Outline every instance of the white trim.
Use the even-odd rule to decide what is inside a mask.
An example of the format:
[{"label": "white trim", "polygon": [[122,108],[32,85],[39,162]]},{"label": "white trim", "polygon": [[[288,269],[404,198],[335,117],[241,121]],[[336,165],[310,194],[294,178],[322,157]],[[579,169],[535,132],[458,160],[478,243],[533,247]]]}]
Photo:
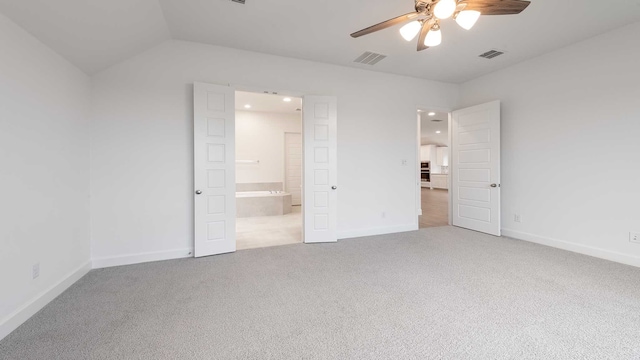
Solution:
[{"label": "white trim", "polygon": [[519,231],[502,228],[502,235],[508,237],[516,239],[535,243],[561,249],[590,256],[616,262],[636,267],[640,267],[640,257],[617,252],[600,248],[585,245],[572,242],[545,237]]},{"label": "white trim", "polygon": [[183,249],[179,249],[173,250],[152,252],[133,254],[124,255],[112,257],[106,257],[93,259],[93,269],[136,264],[157,261],[185,258],[193,257],[193,248],[185,248]]},{"label": "white trim", "polygon": [[[448,114],[448,137],[450,157],[453,151],[452,126],[452,112],[456,111],[451,108],[437,107],[418,105],[416,109],[419,110],[423,110],[427,109],[430,111],[444,112]],[[448,181],[448,225],[452,226],[453,212],[452,204],[453,202],[453,197],[451,183],[452,175],[454,170],[450,160],[449,164]],[[419,126],[418,127],[418,150],[420,153],[421,142],[421,117],[419,114],[418,119]],[[420,184],[420,188],[418,197],[420,201],[420,208],[421,206],[421,190],[422,186]],[[423,215],[422,209],[419,209],[419,216]],[[418,156],[418,162],[421,162],[420,154]],[[419,225],[419,218],[418,220],[418,227]],[[419,177],[420,181],[421,177]]]},{"label": "white trim", "polygon": [[416,139],[416,161],[415,168],[416,172],[414,177],[414,181],[417,181],[416,196],[416,214],[414,217],[416,226],[420,227],[419,226],[419,217],[423,215],[422,207],[422,199],[421,192],[422,188],[421,181],[422,183],[421,166],[422,162],[421,155],[422,151],[421,150],[421,118],[422,118],[421,114],[422,110],[418,108],[416,113],[417,117],[417,123],[416,130],[417,128]]},{"label": "white trim", "polygon": [[412,224],[396,226],[374,228],[358,229],[354,230],[338,231],[338,239],[344,239],[371,236],[405,232],[418,230],[418,226],[412,223]]},{"label": "white trim", "polygon": [[92,267],[92,262],[88,261],[70,273],[61,280],[35,296],[35,297],[0,321],[0,340],[7,336],[57,297],[90,271]]}]

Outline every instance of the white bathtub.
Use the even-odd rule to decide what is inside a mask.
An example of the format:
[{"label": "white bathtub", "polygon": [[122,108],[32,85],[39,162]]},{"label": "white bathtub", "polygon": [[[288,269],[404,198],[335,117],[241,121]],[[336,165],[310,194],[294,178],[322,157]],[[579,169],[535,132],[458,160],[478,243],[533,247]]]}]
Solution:
[{"label": "white bathtub", "polygon": [[291,213],[292,209],[291,208],[292,198],[291,194],[281,191],[244,191],[242,192],[236,192],[236,200],[237,216],[242,218],[247,217],[276,216]]},{"label": "white bathtub", "polygon": [[286,193],[282,191],[245,191],[241,192],[236,192],[236,196],[237,198],[246,197],[254,197],[273,196],[278,196],[289,195],[289,193]]}]

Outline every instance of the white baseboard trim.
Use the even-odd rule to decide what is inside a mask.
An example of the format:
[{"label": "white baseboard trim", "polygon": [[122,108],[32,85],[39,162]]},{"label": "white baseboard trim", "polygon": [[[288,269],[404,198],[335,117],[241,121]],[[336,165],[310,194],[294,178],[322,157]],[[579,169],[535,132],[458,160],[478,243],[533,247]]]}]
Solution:
[{"label": "white baseboard trim", "polygon": [[112,257],[96,258],[92,259],[93,269],[112,267],[116,266],[129,265],[150,262],[175,259],[193,257],[193,248],[185,248],[183,249],[133,254],[130,254]]},{"label": "white baseboard trim", "polygon": [[635,256],[599,248],[571,242],[549,238],[510,229],[502,229],[502,235],[508,237],[516,239],[535,243],[561,249],[586,255],[633,266],[640,267],[640,257]]},{"label": "white baseboard trim", "polygon": [[92,267],[91,260],[84,264],[70,273],[61,280],[35,296],[34,298],[6,317],[0,323],[0,341],[8,335],[62,293],[90,271]]},{"label": "white baseboard trim", "polygon": [[342,231],[338,232],[338,239],[344,239],[361,237],[370,236],[380,235],[403,232],[414,231],[418,230],[418,224],[417,223],[413,224],[403,225],[398,226],[382,227],[361,229]]}]

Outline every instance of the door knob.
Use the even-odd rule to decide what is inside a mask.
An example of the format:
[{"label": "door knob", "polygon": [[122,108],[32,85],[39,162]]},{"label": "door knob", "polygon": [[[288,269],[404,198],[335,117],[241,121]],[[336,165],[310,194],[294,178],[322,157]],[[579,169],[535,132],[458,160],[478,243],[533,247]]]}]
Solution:
[{"label": "door knob", "polygon": [[494,188],[498,187],[498,185],[494,183],[490,185],[493,189]]},{"label": "door knob", "polygon": [[337,186],[332,186],[331,188],[332,190],[336,190],[337,188]]},{"label": "door knob", "polygon": [[199,195],[203,193],[202,192],[201,190],[197,190],[196,189],[195,194]]}]

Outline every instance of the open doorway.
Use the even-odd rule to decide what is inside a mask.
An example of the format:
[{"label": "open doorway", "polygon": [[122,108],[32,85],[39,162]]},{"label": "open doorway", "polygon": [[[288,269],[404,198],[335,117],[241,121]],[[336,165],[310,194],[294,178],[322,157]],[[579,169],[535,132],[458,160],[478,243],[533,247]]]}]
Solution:
[{"label": "open doorway", "polygon": [[[285,156],[285,132],[302,134],[302,180],[300,221],[296,220],[296,233],[288,241],[311,243],[337,242],[337,98],[333,96],[307,95],[288,93],[289,97],[272,92],[270,99],[276,99],[278,104],[295,105],[295,113],[302,102],[301,116],[296,116],[299,125],[292,131],[280,131],[279,140],[270,147],[262,147],[265,151],[255,151],[256,145],[268,138],[267,132],[254,127],[265,123],[254,121],[248,128],[253,140],[248,148],[252,152],[236,154],[236,103],[239,111],[260,110],[257,93],[250,93],[246,96],[256,96],[255,100],[237,100],[236,87],[196,82],[194,86],[194,257],[201,257],[234,252],[238,247],[242,248],[281,245],[285,242],[279,239],[264,239],[253,245],[237,244],[238,192],[256,192],[282,198],[282,214],[272,215],[261,213],[256,216],[241,216],[246,217],[284,216],[287,208],[284,184],[274,188],[269,183],[284,183],[286,176],[283,164],[278,179],[252,179],[244,177],[246,173],[266,164],[261,160],[271,149],[280,149],[283,163]],[[273,233],[273,229],[283,230],[282,225],[265,230],[254,227],[253,230]],[[255,183],[266,183],[263,187],[256,187]],[[262,111],[266,113],[283,113],[280,111]],[[251,223],[240,231],[251,229]],[[289,191],[293,192],[294,185],[289,184]],[[240,166],[254,166],[251,170]],[[242,177],[236,182],[237,172]],[[290,205],[293,214],[295,209]]]},{"label": "open doorway", "polygon": [[419,167],[420,171],[420,206],[422,213],[419,217],[419,228],[445,226],[449,224],[449,152],[450,148],[449,123],[449,113],[426,108],[418,110],[418,116],[420,135]]},{"label": "open doorway", "polygon": [[303,241],[302,198],[303,147],[302,130],[302,98],[271,94],[236,91],[235,135],[236,161],[236,245],[238,250],[299,243]]}]

